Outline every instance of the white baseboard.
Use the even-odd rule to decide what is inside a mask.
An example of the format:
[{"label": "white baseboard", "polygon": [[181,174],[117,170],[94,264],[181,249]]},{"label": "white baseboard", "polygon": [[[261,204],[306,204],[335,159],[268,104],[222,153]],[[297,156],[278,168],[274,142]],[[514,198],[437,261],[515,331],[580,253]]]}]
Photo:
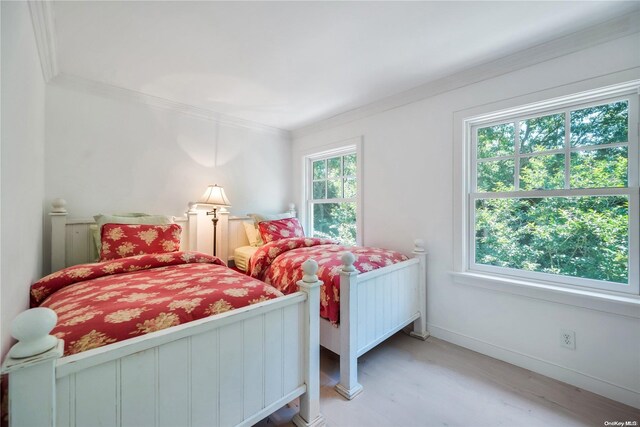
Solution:
[{"label": "white baseboard", "polygon": [[523,368],[575,386],[636,408],[640,408],[640,392],[626,388],[575,370],[547,361],[493,344],[431,324],[429,324],[428,329],[432,336]]}]

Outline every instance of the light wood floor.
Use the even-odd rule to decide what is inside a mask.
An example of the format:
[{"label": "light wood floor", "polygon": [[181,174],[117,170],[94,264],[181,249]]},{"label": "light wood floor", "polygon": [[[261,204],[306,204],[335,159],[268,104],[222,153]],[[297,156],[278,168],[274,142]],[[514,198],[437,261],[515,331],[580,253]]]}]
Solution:
[{"label": "light wood floor", "polygon": [[[423,342],[399,333],[360,358],[358,365],[359,380],[364,388],[363,394],[348,402],[332,389],[339,379],[338,360],[336,355],[323,349],[321,353],[321,410],[329,426],[463,426],[467,427],[496,426],[604,426],[604,421],[633,421],[640,427],[640,411],[592,393],[466,349],[432,337]],[[289,420],[298,409],[285,407],[260,423],[262,427],[292,425]]]}]

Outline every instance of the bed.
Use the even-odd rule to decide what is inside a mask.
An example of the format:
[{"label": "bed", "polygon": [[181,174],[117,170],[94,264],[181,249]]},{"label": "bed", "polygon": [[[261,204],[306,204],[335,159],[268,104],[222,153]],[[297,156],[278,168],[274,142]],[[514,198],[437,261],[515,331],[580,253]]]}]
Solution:
[{"label": "bed", "polygon": [[[3,363],[2,374],[9,374],[10,426],[97,425],[251,425],[293,400],[300,397],[300,411],[293,420],[296,425],[324,425],[319,409],[319,336],[318,313],[320,283],[315,275],[317,264],[310,259],[305,265],[299,292],[284,296],[222,265],[216,258],[187,250],[197,245],[197,211],[190,209],[185,218],[174,218],[182,230],[179,252],[141,255],[93,264],[80,265],[95,258],[95,249],[91,243],[91,220],[68,220],[64,204],[57,200],[51,215],[52,270],[68,268],[52,275],[32,288],[32,305],[39,307],[21,313],[12,323],[12,333],[19,340]],[[31,355],[18,352],[48,340],[54,345],[48,350]],[[224,300],[245,299],[248,304],[220,304],[213,291],[226,295]],[[198,314],[193,299],[213,297],[202,306],[203,313]],[[60,313],[58,325],[52,311],[44,307],[55,307]],[[134,305],[146,293],[145,306]],[[107,329],[107,323],[120,324],[121,328]],[[61,339],[49,334],[52,329]],[[76,331],[73,325],[83,325]]]},{"label": "bed", "polygon": [[[411,336],[425,341],[429,335],[426,326],[426,264],[427,256],[423,241],[417,239],[414,243],[413,257],[395,262],[390,265],[360,273],[355,267],[358,248],[351,251],[340,251],[339,282],[339,312],[320,320],[320,344],[340,356],[340,381],[336,386],[337,392],[348,399],[352,399],[362,391],[362,387],[357,381],[357,359],[362,355],[395,333],[412,324]],[[225,254],[233,254],[236,248],[248,245],[248,240],[244,234],[243,223],[252,219],[248,217],[228,217],[221,231],[221,245]],[[283,283],[275,283],[276,287],[282,288]],[[292,207],[289,212],[294,216],[295,212]]]}]

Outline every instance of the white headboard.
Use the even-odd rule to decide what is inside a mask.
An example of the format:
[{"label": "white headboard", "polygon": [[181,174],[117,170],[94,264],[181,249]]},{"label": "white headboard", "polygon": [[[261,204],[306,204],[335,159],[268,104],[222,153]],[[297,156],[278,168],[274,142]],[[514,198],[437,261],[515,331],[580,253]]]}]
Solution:
[{"label": "white headboard", "polygon": [[[94,219],[69,219],[65,200],[56,198],[52,203],[52,209],[50,213],[51,227],[51,271],[57,271],[63,268],[74,265],[93,262],[98,258],[90,226],[95,224]],[[181,242],[180,250],[200,251],[212,254],[212,220],[203,211],[199,211],[196,203],[190,203],[185,216],[172,218],[182,227]],[[233,259],[234,250],[238,247],[250,245],[242,222],[254,220],[247,216],[230,216],[228,212],[224,209],[218,212],[217,247],[217,256],[225,262]],[[291,204],[288,211],[296,217],[295,206]]]},{"label": "white headboard", "polygon": [[[51,271],[57,271],[63,268],[74,265],[93,262],[98,258],[91,231],[90,226],[96,222],[92,219],[67,219],[68,213],[66,209],[66,202],[62,199],[55,199],[52,203],[52,209],[50,213],[51,225]],[[174,221],[182,227],[181,242],[180,250],[197,250],[198,246],[197,218],[198,214],[194,204],[190,204],[189,210],[184,217],[173,217]]]},{"label": "white headboard", "polygon": [[234,251],[237,247],[246,246],[250,244],[246,234],[243,222],[247,221],[253,223],[253,219],[249,217],[245,216],[243,217],[229,217],[227,226],[221,230],[222,239],[222,243],[220,246],[220,253],[222,259],[226,262],[234,259]]},{"label": "white headboard", "polygon": [[[246,216],[232,216],[226,215],[226,218],[223,213],[218,224],[218,249],[217,254],[223,261],[227,262],[233,259],[235,249],[242,246],[248,246],[249,242],[243,224],[244,221],[253,222],[253,218]],[[288,212],[294,217],[296,217],[295,204],[290,204]]]}]

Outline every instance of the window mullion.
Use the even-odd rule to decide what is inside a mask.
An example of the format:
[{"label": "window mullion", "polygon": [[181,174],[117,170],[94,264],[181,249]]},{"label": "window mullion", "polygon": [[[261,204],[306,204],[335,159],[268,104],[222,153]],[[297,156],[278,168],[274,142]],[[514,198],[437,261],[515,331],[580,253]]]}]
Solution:
[{"label": "window mullion", "polygon": [[471,128],[471,138],[470,161],[470,167],[471,171],[470,178],[470,188],[472,192],[477,192],[477,162],[478,164],[477,155],[477,128]]},{"label": "window mullion", "polygon": [[519,129],[520,121],[517,119],[514,123],[514,184],[514,190],[519,190],[520,186],[519,174],[520,170],[520,133]]},{"label": "window mullion", "polygon": [[476,241],[475,242],[476,226],[475,216],[476,212],[476,199],[473,194],[470,194],[468,201],[469,205],[468,226],[468,248],[467,269],[476,264],[475,263]]},{"label": "window mullion", "polygon": [[628,195],[632,194],[632,190],[627,187],[612,187],[608,188],[579,188],[569,189],[539,190],[496,192],[479,192],[469,193],[478,199],[510,198],[514,199],[521,198],[537,198],[560,197],[600,196],[605,196]]},{"label": "window mullion", "polygon": [[570,121],[570,110],[568,109],[564,111],[565,117],[564,124],[565,122],[564,148],[564,153],[565,157],[564,162],[564,189],[570,189],[570,169],[571,151],[570,134],[571,136]]}]

